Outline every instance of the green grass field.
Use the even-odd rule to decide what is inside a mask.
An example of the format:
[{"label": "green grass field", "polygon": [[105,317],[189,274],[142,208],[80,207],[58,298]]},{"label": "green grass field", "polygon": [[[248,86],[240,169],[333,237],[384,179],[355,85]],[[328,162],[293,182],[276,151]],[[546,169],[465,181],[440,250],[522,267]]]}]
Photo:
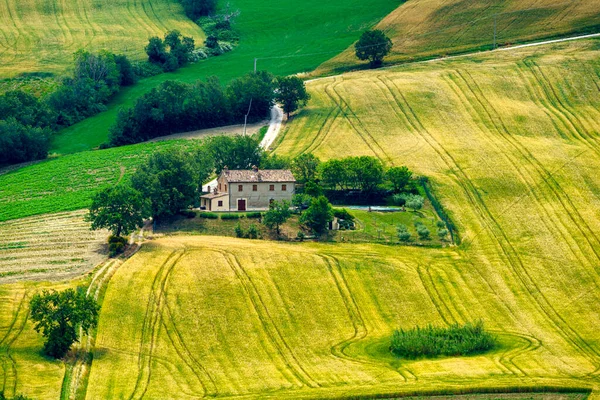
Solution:
[{"label": "green grass field", "polygon": [[111,186],[130,176],[138,165],[142,162],[154,151],[175,146],[193,146],[195,141],[182,139],[178,140],[155,142],[104,150],[83,152],[54,159],[50,159],[14,170],[0,175],[0,221],[3,221],[35,215],[75,210],[88,207],[92,196],[98,191],[106,187]]},{"label": "green grass field", "polygon": [[127,0],[66,0],[60,1],[6,0],[0,6],[0,77],[4,78],[32,72],[50,72],[61,74],[72,65],[74,52],[81,48],[95,51],[106,49],[125,54],[135,59],[143,58],[145,45],[150,36],[163,36],[167,30],[176,29],[200,42],[204,41],[204,35],[201,29],[186,17],[178,1],[170,0],[137,1]]},{"label": "green grass field", "polygon": [[[500,46],[568,35],[590,33],[600,31],[600,0],[584,1],[544,0],[532,2],[513,0],[496,1],[492,0],[452,0],[448,1],[412,0],[400,6],[378,24],[377,28],[383,30],[392,39],[394,46],[390,55],[385,59],[389,63],[399,63],[460,53],[493,49],[495,30],[496,44]],[[360,64],[354,55],[354,49],[350,48],[323,64],[316,70],[315,75],[356,68]]]},{"label": "green grass field", "polygon": [[[284,75],[312,70],[325,61],[344,49],[359,37],[362,32],[377,23],[397,6],[397,2],[392,0],[374,0],[367,3],[356,0],[338,0],[327,2],[308,0],[299,5],[298,1],[288,0],[272,3],[256,0],[235,0],[230,2],[233,9],[239,9],[241,13],[235,24],[241,35],[240,44],[233,52],[192,65],[170,74],[164,74],[143,80],[133,87],[124,89],[111,103],[107,111],[64,130],[55,138],[51,151],[61,154],[72,153],[97,147],[107,139],[109,127],[114,123],[119,109],[132,106],[137,98],[168,79],[190,82],[216,75],[223,83],[253,70],[254,58],[259,58],[258,68],[267,70],[275,74]],[[293,57],[272,59],[283,55]]]}]

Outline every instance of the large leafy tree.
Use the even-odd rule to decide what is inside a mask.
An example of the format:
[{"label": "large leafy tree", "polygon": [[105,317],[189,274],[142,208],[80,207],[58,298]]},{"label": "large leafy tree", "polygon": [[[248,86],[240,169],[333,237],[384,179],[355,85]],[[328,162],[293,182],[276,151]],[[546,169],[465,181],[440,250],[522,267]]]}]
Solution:
[{"label": "large leafy tree", "polygon": [[199,193],[199,182],[203,176],[207,176],[213,166],[209,163],[199,163],[191,152],[176,148],[156,152],[144,163],[140,166],[132,178],[132,186],[141,193],[150,203],[150,215],[155,219],[174,215],[181,210],[185,209],[194,204]]},{"label": "large leafy tree", "polygon": [[93,298],[87,296],[83,290],[68,289],[60,292],[54,290],[50,291],[45,290],[41,293],[34,295],[30,303],[31,317],[35,324],[33,328],[47,339],[44,345],[44,352],[51,357],[58,358],[64,357],[74,342],[78,341],[77,332],[80,327],[86,333],[97,325],[99,306]]},{"label": "large leafy tree", "polygon": [[280,226],[284,223],[291,217],[290,202],[285,200],[280,201],[274,201],[270,204],[269,209],[265,214],[263,218],[263,223],[268,229],[275,230],[277,235],[281,234],[280,233]]},{"label": "large leafy tree", "polygon": [[384,167],[380,160],[371,156],[362,156],[358,157],[349,157],[342,160],[343,162],[347,163],[351,178],[354,187],[366,193],[370,192],[383,182],[384,172]]},{"label": "large leafy tree", "polygon": [[248,169],[261,164],[261,161],[264,157],[263,151],[258,140],[251,136],[237,135],[235,136],[217,136],[209,138],[206,142],[210,153],[214,161],[214,165],[218,174],[226,166],[230,169]]},{"label": "large leafy tree", "polygon": [[232,81],[226,89],[226,94],[230,102],[233,118],[237,121],[244,121],[244,117],[248,114],[248,120],[251,121],[261,120],[268,116],[270,110],[274,103],[275,91],[276,86],[273,75],[266,71],[258,71],[243,76]]},{"label": "large leafy tree", "polygon": [[184,8],[186,14],[190,19],[195,20],[202,16],[206,16],[211,14],[215,12],[217,4],[217,0],[180,0]]},{"label": "large leafy tree", "polygon": [[311,204],[308,209],[303,212],[300,219],[300,223],[318,235],[323,234],[328,228],[328,224],[334,219],[333,209],[327,198],[324,196],[320,196],[312,199]]},{"label": "large leafy tree", "polygon": [[291,165],[291,169],[294,176],[299,183],[305,183],[311,181],[315,181],[317,176],[318,168],[320,164],[320,160],[316,156],[311,153],[304,153],[294,158]]},{"label": "large leafy tree", "polygon": [[115,236],[119,237],[123,234],[126,235],[143,225],[143,221],[148,209],[148,202],[142,197],[141,193],[130,186],[121,184],[114,187],[109,187],[97,193],[94,197],[86,219],[92,223],[91,229],[96,230],[105,228],[110,230]]},{"label": "large leafy tree", "polygon": [[409,183],[412,177],[412,172],[405,166],[400,167],[393,167],[389,168],[385,175],[386,179],[390,181],[396,193],[404,190]]},{"label": "large leafy tree", "polygon": [[393,45],[391,40],[387,37],[383,31],[379,30],[371,30],[363,33],[355,45],[355,55],[361,60],[369,60],[371,69],[381,66],[384,58],[390,51]]},{"label": "large leafy tree", "polygon": [[309,94],[306,90],[305,84],[303,80],[295,76],[291,76],[287,77],[277,77],[277,90],[275,100],[283,105],[283,109],[287,114],[288,120],[291,113],[295,111],[300,107],[305,105],[310,98]]}]

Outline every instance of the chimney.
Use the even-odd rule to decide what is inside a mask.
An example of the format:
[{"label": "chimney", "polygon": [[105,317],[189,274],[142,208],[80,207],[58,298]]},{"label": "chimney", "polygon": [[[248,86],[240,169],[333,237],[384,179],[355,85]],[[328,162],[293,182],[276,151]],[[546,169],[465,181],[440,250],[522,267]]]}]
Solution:
[{"label": "chimney", "polygon": [[223,169],[224,172],[228,172],[229,170],[228,166],[224,166]]},{"label": "chimney", "polygon": [[258,168],[255,164],[254,166],[253,164],[252,169],[254,172],[258,172]]}]

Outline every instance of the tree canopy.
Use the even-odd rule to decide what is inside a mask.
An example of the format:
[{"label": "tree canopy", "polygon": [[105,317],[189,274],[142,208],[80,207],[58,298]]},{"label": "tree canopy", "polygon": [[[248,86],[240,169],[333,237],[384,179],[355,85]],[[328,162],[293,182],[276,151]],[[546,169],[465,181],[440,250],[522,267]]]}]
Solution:
[{"label": "tree canopy", "polygon": [[310,97],[309,93],[306,90],[305,84],[303,80],[295,76],[291,76],[287,77],[279,77],[276,79],[277,85],[277,90],[275,100],[283,105],[283,109],[286,113],[288,118],[292,112],[296,111],[300,107],[306,105]]},{"label": "tree canopy", "polygon": [[315,181],[317,177],[318,168],[321,162],[318,158],[311,153],[303,153],[292,160],[291,166],[291,170],[294,176],[299,183],[305,183],[311,181]]},{"label": "tree canopy", "polygon": [[263,158],[263,151],[257,138],[251,136],[237,135],[235,136],[214,136],[206,140],[207,149],[214,161],[214,165],[217,173],[220,173],[222,169],[226,166],[230,169],[248,169],[260,165]]},{"label": "tree canopy", "polygon": [[83,290],[68,289],[60,292],[54,290],[50,291],[46,290],[33,296],[30,303],[31,317],[35,324],[33,328],[47,339],[44,345],[44,352],[51,357],[58,358],[64,357],[74,342],[78,341],[77,332],[80,327],[86,333],[97,325],[99,306],[93,298],[87,296]]},{"label": "tree canopy", "polygon": [[329,223],[333,220],[334,216],[333,209],[327,198],[324,196],[320,196],[316,198],[313,198],[310,205],[307,210],[305,210],[301,216],[300,221],[301,224],[309,229],[316,234],[322,234],[327,231]]},{"label": "tree canopy", "polygon": [[355,55],[361,60],[369,60],[371,69],[382,65],[383,59],[390,51],[393,45],[391,40],[387,37],[383,31],[379,30],[371,30],[363,33],[355,45]]},{"label": "tree canopy", "polygon": [[280,201],[274,201],[270,204],[269,209],[265,214],[263,218],[263,224],[272,230],[274,229],[277,235],[280,236],[280,226],[291,217],[290,202],[285,200]]},{"label": "tree canopy", "polygon": [[104,228],[108,229],[116,236],[126,235],[143,225],[143,221],[148,209],[148,203],[139,192],[128,185],[121,184],[114,187],[109,187],[99,192],[94,196],[86,219],[92,222],[91,229],[95,230]]}]

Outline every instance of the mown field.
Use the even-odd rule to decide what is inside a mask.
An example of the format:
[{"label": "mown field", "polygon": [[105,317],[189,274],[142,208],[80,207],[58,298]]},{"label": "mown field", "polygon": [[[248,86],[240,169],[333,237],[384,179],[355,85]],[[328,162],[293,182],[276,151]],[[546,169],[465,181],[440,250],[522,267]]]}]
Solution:
[{"label": "mown field", "polygon": [[186,17],[178,1],[170,0],[137,1],[127,0],[92,0],[72,1],[6,0],[0,6],[0,77],[12,77],[22,73],[39,72],[52,72],[61,74],[72,65],[74,52],[81,48],[95,51],[106,49],[125,54],[135,59],[141,59],[144,55],[144,48],[150,36],[163,36],[167,30],[176,29],[200,42],[204,41],[204,34],[198,26]]},{"label": "mown field", "polygon": [[[593,270],[587,266],[571,266],[549,280],[549,267],[537,264],[527,265],[527,273],[538,289],[489,248],[482,254],[474,244],[469,251],[460,248],[428,249],[374,245],[352,245],[284,244],[213,237],[175,237],[151,241],[117,271],[107,288],[87,391],[87,399],[120,398],[188,398],[209,396],[255,398],[349,398],[360,395],[424,392],[438,390],[455,391],[480,388],[593,387],[599,383],[597,373],[600,363],[599,332],[590,322],[598,322],[597,300],[600,293],[589,277]],[[498,337],[500,346],[488,354],[471,357],[408,361],[394,358],[388,351],[390,333],[396,328],[469,321],[481,318]],[[573,302],[574,292],[588,294]]]},{"label": "mown field", "polygon": [[84,221],[85,211],[75,211],[20,219],[7,222],[0,222],[0,284],[16,280],[29,279],[43,280],[48,279],[57,280],[80,275],[90,270],[106,258],[107,252],[105,248],[106,239],[109,234],[107,230],[91,231],[89,222]]},{"label": "mown field", "polygon": [[276,74],[285,75],[312,70],[328,59],[342,51],[359,37],[362,32],[377,23],[397,6],[397,0],[374,0],[367,3],[356,0],[336,0],[327,2],[309,0],[299,3],[295,0],[285,0],[274,3],[257,0],[235,0],[218,2],[223,8],[229,3],[232,9],[241,11],[235,22],[235,28],[239,31],[241,38],[239,46],[230,53],[188,66],[174,73],[165,74],[142,80],[135,86],[125,89],[110,103],[109,110],[62,131],[54,140],[52,152],[63,154],[92,149],[106,141],[109,127],[114,123],[119,109],[132,106],[137,98],[166,80],[173,79],[186,82],[191,82],[211,76],[218,76],[223,83],[252,71],[255,58],[259,58],[258,67]]},{"label": "mown field", "polygon": [[[502,1],[486,0],[452,0],[443,2],[431,0],[410,0],[399,7],[380,22],[375,28],[382,30],[392,39],[394,46],[386,60],[391,64],[480,50],[489,50],[493,48],[495,31],[497,47],[547,38],[553,38],[568,35],[591,33],[600,31],[600,0],[580,1],[550,0],[531,1],[507,0]],[[316,70],[315,75],[356,68],[359,64],[354,55],[354,49],[350,48],[323,64]]]}]

